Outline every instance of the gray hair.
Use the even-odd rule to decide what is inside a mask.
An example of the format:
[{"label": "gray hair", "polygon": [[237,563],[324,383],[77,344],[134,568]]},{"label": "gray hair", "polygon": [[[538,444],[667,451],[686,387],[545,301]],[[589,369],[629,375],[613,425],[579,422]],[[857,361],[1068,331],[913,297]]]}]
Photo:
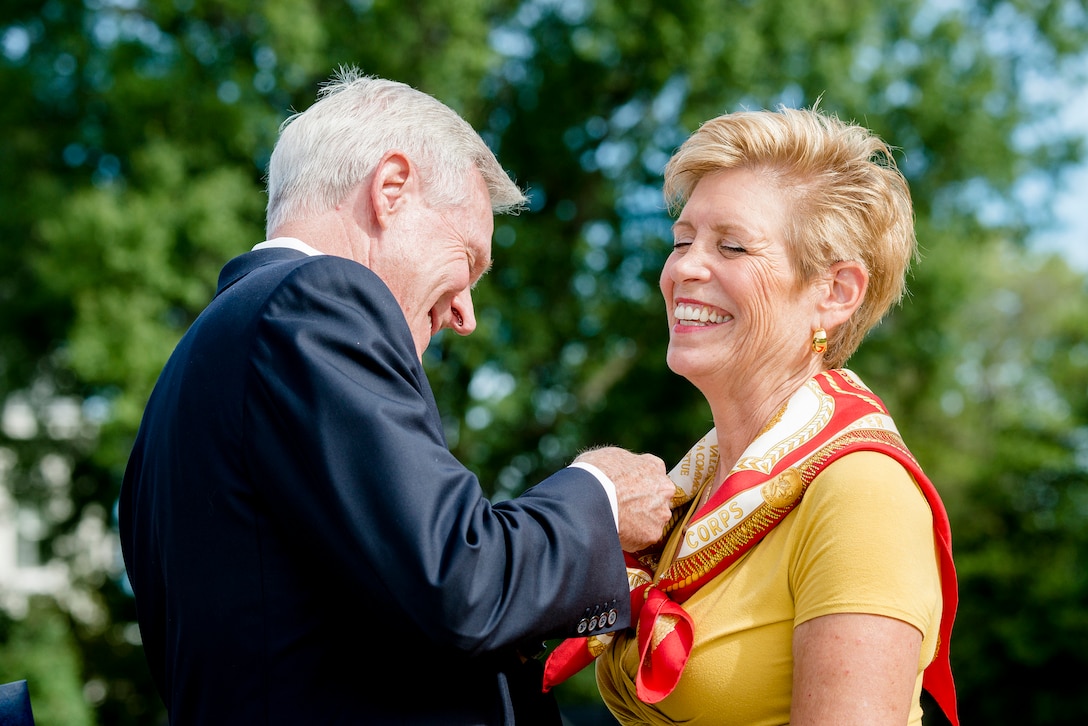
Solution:
[{"label": "gray hair", "polygon": [[467,200],[465,175],[475,166],[487,184],[494,214],[516,212],[526,205],[526,197],[510,178],[477,132],[457,113],[434,98],[405,84],[361,74],[356,68],[342,67],[320,90],[317,101],[307,110],[293,115],[284,122],[269,164],[266,227],[269,234],[283,223],[327,211],[341,202],[353,188],[371,176],[385,152],[396,149],[404,152],[419,168],[431,204],[442,207],[455,206]]}]

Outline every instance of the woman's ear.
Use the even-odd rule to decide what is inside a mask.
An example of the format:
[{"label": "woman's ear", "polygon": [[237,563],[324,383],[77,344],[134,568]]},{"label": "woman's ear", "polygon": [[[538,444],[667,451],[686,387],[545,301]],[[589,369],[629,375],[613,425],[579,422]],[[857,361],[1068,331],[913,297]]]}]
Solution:
[{"label": "woman's ear", "polygon": [[821,325],[830,329],[848,320],[861,305],[864,300],[869,278],[867,270],[861,262],[852,260],[838,262],[832,265],[826,279],[827,283],[824,296],[818,303]]}]

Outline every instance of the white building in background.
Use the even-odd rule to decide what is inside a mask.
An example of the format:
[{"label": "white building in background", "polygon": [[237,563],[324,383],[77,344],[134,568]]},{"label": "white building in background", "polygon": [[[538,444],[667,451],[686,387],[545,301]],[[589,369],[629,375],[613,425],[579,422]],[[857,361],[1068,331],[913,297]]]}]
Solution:
[{"label": "white building in background", "polygon": [[[48,534],[47,513],[31,506],[20,505],[12,496],[10,475],[16,463],[16,452],[0,445],[0,607],[16,618],[26,613],[30,596],[42,594],[61,596],[68,588],[70,576],[68,567],[61,560],[43,561],[42,543]],[[39,434],[38,417],[28,400],[18,396],[8,396],[0,410],[0,430],[11,440],[27,440]],[[67,493],[70,480],[70,470],[60,456],[48,455],[38,464],[44,485],[50,490],[46,506],[58,514],[64,505],[54,503],[66,501],[71,506]],[[70,433],[72,429],[63,425],[65,419],[71,420],[73,411],[71,401],[66,404],[58,399],[59,406],[50,405],[46,410],[48,418],[47,431],[50,435]],[[78,417],[78,405],[74,411]]]},{"label": "white building in background", "polygon": [[38,594],[59,595],[67,585],[68,573],[65,565],[57,560],[43,565],[41,555],[41,540],[44,535],[44,523],[39,513],[32,509],[19,506],[11,497],[6,481],[0,481],[0,608],[17,617],[25,614],[30,596]]}]

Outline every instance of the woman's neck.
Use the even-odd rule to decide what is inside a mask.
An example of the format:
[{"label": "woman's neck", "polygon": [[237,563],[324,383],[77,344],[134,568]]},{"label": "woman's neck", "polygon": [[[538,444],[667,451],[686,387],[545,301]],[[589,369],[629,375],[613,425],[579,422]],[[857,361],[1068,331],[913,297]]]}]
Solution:
[{"label": "woman's neck", "polygon": [[730,472],[744,451],[770,424],[789,400],[817,371],[804,371],[777,381],[764,379],[744,381],[712,391],[703,391],[710,406],[718,439],[719,463],[718,483]]}]

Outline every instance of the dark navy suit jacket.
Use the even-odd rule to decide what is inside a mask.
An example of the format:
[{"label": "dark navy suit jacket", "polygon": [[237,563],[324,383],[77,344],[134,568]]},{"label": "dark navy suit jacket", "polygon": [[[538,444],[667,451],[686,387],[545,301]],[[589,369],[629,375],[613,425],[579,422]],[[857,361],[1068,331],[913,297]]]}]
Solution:
[{"label": "dark navy suit jacket", "polygon": [[591,614],[616,610],[614,629],[629,623],[628,586],[612,513],[603,489],[590,473],[574,467],[562,470],[515,499],[492,505],[483,495],[478,480],[449,453],[434,399],[401,311],[388,288],[368,269],[350,260],[275,248],[243,254],[224,267],[216,297],[180,341],[150,397],[126,472],[119,506],[122,549],[136,600],[145,653],[173,724],[452,724],[542,723],[558,717],[553,700],[539,695],[539,663],[519,657],[517,648],[574,634]]}]

